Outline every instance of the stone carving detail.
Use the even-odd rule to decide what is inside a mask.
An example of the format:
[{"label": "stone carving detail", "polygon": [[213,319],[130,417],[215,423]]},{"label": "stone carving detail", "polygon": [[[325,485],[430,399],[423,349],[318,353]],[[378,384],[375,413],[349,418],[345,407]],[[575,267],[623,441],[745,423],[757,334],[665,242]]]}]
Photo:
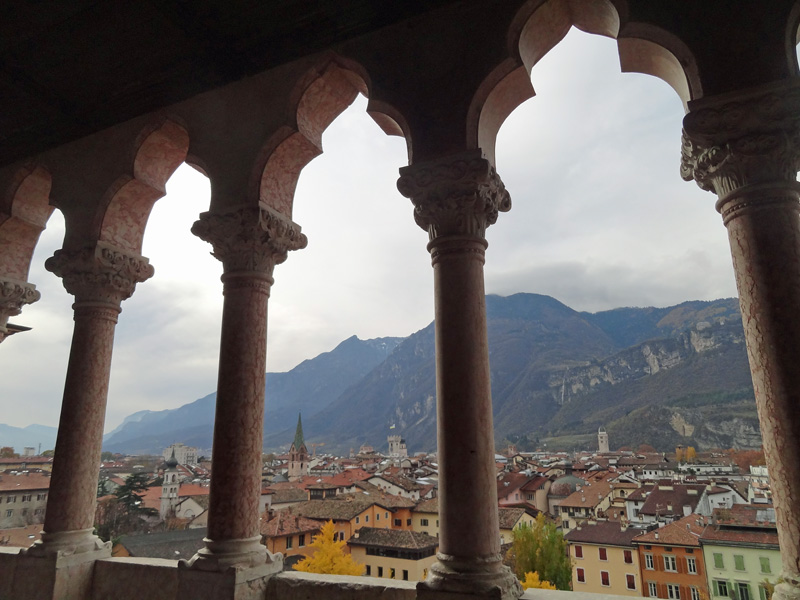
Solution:
[{"label": "stone carving detail", "polygon": [[88,301],[118,305],[133,294],[136,284],[152,277],[154,270],[146,257],[126,253],[104,242],[97,242],[95,247],[88,247],[75,251],[59,250],[45,262],[45,268],[60,277],[66,290],[75,297],[77,302]]},{"label": "stone carving detail", "polygon": [[680,171],[684,181],[694,179],[703,190],[716,192],[721,198],[744,186],[755,184],[774,184],[780,182],[794,182],[800,166],[800,86],[794,85],[790,87],[773,88],[739,96],[735,99],[714,103],[691,110],[684,119]]},{"label": "stone carving detail", "polygon": [[274,209],[263,204],[255,207],[245,207],[226,213],[204,213],[192,227],[192,233],[212,244],[214,256],[223,262],[225,273],[240,271],[259,272],[270,275],[274,266],[286,260],[288,251],[306,248],[307,238],[301,231],[301,227]]},{"label": "stone carving detail", "polygon": [[33,303],[39,300],[42,295],[36,289],[34,285],[25,282],[12,279],[0,279],[0,316],[8,317],[17,315],[21,312],[23,305]]},{"label": "stone carving detail", "polygon": [[507,212],[511,207],[511,199],[495,169],[481,154],[478,149],[436,161],[402,168],[397,186],[401,194],[411,199],[414,205],[414,217],[417,224],[429,232],[430,241],[442,236],[461,235],[484,238],[486,227],[495,223],[500,211]]}]

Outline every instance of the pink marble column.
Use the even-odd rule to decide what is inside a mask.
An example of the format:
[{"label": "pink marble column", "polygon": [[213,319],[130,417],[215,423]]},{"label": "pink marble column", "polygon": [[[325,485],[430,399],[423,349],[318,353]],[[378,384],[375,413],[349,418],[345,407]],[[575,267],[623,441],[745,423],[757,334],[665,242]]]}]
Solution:
[{"label": "pink marble column", "polygon": [[792,85],[756,89],[724,97],[714,97],[691,103],[685,120],[681,171],[685,179],[695,179],[700,187],[718,194],[717,208],[728,231],[753,382],[776,512],[785,584],[777,585],[775,599],[800,598],[800,408],[800,313],[800,185],[795,179],[800,166],[800,86]]},{"label": "pink marble column", "polygon": [[75,296],[74,311],[74,328],[63,398],[42,540],[29,550],[30,554],[39,555],[60,552],[74,554],[96,550],[107,552],[111,544],[104,544],[92,533],[105,413],[115,327],[122,300],[131,296],[136,284],[152,276],[153,270],[145,257],[128,255],[102,242],[93,247],[77,251],[58,250],[45,264],[46,268],[61,277],[66,290]]},{"label": "pink marble column", "polygon": [[499,212],[510,210],[510,198],[492,165],[476,150],[430,162],[403,168],[397,185],[401,193],[412,199],[416,223],[429,232],[429,245],[434,273],[438,445],[440,526],[438,562],[431,568],[431,577],[420,585],[420,592],[449,592],[517,599],[522,591],[514,575],[502,564],[500,552],[492,408],[483,270],[486,242],[484,229],[496,221]]},{"label": "pink marble column", "polygon": [[7,328],[9,317],[20,315],[23,305],[35,302],[40,299],[40,293],[36,290],[35,286],[26,282],[8,278],[0,277],[0,343],[10,334]]},{"label": "pink marble column", "polygon": [[192,228],[194,234],[213,244],[215,256],[223,262],[224,272],[222,277],[224,297],[212,461],[212,473],[206,546],[192,559],[189,565],[200,570],[223,571],[231,567],[244,568],[262,565],[270,560],[264,547],[260,542],[259,523],[266,358],[267,308],[274,266],[286,260],[288,251],[305,247],[307,241],[299,226],[269,207],[257,205],[226,213],[204,213]]}]

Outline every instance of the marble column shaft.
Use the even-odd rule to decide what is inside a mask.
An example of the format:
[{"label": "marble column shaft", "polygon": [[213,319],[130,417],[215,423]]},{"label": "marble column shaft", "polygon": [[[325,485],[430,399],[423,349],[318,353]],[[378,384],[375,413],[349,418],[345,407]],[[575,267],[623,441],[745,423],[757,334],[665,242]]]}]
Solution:
[{"label": "marble column shaft", "polygon": [[223,214],[205,213],[192,229],[195,234],[214,245],[214,255],[223,262],[224,272],[222,277],[224,294],[212,462],[212,475],[206,545],[190,563],[201,570],[221,571],[231,567],[254,567],[267,561],[266,548],[260,544],[259,523],[259,504],[261,488],[267,321],[267,304],[273,279],[273,267],[286,259],[288,251],[305,247],[306,239],[296,224],[267,206],[244,208]]},{"label": "marble column shaft", "polygon": [[486,246],[485,228],[496,221],[499,212],[510,210],[510,198],[494,169],[478,150],[445,158],[440,161],[403,168],[397,185],[402,194],[412,199],[416,223],[428,231],[434,275],[438,444],[440,525],[438,562],[432,567],[430,580],[424,584],[430,589],[459,593],[482,594],[494,588],[504,597],[518,597],[522,591],[513,575],[502,565],[500,553],[494,441],[483,267]]},{"label": "marble column shaft", "polygon": [[146,258],[127,254],[99,242],[96,247],[72,252],[60,250],[45,263],[46,268],[61,277],[66,290],[75,296],[74,311],[74,329],[69,358],[49,492],[41,549],[77,552],[94,549],[100,544],[92,532],[100,457],[115,328],[121,302],[132,294],[136,284],[152,276],[153,270]]},{"label": "marble column shaft", "polygon": [[776,599],[800,598],[800,476],[800,372],[797,365],[800,346],[800,194],[796,174],[800,167],[800,86],[755,91],[727,98],[707,100],[692,104],[685,120],[681,171],[685,179],[695,179],[702,188],[718,194],[717,206],[728,232],[750,365],[776,514],[785,583],[776,587]]}]

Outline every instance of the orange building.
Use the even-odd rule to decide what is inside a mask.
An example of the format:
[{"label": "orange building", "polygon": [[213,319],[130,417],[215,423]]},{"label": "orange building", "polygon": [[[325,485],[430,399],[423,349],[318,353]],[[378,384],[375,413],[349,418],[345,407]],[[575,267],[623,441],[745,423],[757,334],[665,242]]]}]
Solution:
[{"label": "orange building", "polygon": [[699,539],[706,525],[706,519],[700,515],[692,514],[656,530],[641,534],[633,539],[633,543],[638,549],[644,597],[661,598],[676,600],[701,600],[709,598],[704,560]]},{"label": "orange building", "polygon": [[[318,521],[303,517],[296,514],[290,508],[276,512],[269,520],[266,513],[262,518],[260,530],[262,537],[262,542],[272,554],[282,552],[285,558],[285,563],[292,565],[298,560],[313,553],[310,546],[314,536],[318,534],[322,524]],[[297,557],[294,561],[291,557]]]}]

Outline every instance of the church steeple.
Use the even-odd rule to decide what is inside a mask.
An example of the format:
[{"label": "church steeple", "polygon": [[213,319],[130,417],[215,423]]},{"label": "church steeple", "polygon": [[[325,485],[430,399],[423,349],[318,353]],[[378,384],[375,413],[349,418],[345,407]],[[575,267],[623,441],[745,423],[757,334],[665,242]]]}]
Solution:
[{"label": "church steeple", "polygon": [[302,426],[301,415],[299,412],[297,425],[296,432],[293,444],[295,449],[299,451],[302,445],[304,447],[304,439]]},{"label": "church steeple", "polygon": [[309,471],[309,461],[308,452],[305,444],[302,426],[301,416],[299,413],[295,437],[290,449],[289,455],[288,476],[290,481],[296,480],[303,476],[307,475]]}]

